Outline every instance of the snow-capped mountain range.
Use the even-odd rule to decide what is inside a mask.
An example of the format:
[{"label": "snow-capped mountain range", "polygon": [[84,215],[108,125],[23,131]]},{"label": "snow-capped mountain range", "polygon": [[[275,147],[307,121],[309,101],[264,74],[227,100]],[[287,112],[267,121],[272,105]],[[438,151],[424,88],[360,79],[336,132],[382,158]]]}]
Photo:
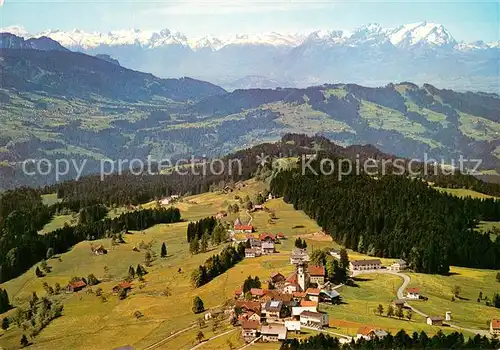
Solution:
[{"label": "snow-capped mountain range", "polygon": [[167,29],[156,32],[149,30],[129,29],[111,31],[107,33],[96,32],[88,32],[76,29],[71,31],[49,30],[35,34],[31,34],[21,27],[12,27],[2,28],[1,32],[7,32],[26,38],[35,38],[46,36],[73,50],[89,50],[104,46],[113,46],[136,45],[146,48],[157,48],[169,45],[181,45],[195,50],[208,49],[215,51],[230,45],[264,45],[278,47],[296,47],[309,41],[321,42],[330,45],[347,45],[351,46],[391,44],[399,48],[406,48],[425,45],[436,47],[446,46],[455,48],[459,50],[484,49],[498,47],[500,42],[486,43],[482,42],[466,43],[457,41],[443,25],[425,22],[402,25],[396,28],[384,28],[380,25],[374,23],[358,27],[353,32],[338,30],[320,30],[308,34],[294,33],[285,34],[274,32],[255,34],[236,34],[219,37],[210,35],[200,38],[189,39],[181,33]]},{"label": "snow-capped mountain range", "polygon": [[[79,51],[91,55],[105,55],[118,60],[123,67],[151,73],[163,78],[187,76],[212,82],[228,89],[277,86],[302,87],[326,83],[345,82],[379,86],[390,82],[409,81],[419,84],[430,83],[439,87],[461,90],[480,90],[500,93],[498,75],[500,71],[500,41],[489,43],[481,41],[470,42],[458,41],[443,25],[426,22],[401,25],[395,28],[385,28],[378,24],[367,24],[351,31],[341,30],[321,30],[308,33],[281,33],[239,34],[190,38],[181,33],[169,30],[151,31],[134,29],[113,31],[105,33],[76,30],[68,31],[52,30],[31,34],[21,27],[4,28],[0,31],[12,33],[26,39],[24,45],[33,46],[36,38],[51,39],[73,51]],[[6,39],[0,47],[15,48]]]}]

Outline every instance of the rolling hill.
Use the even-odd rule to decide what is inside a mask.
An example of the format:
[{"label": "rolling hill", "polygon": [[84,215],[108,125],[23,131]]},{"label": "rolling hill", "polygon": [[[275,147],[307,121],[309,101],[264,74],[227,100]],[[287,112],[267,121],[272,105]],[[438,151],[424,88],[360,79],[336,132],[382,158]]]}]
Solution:
[{"label": "rolling hill", "polygon": [[0,71],[3,77],[0,93],[0,117],[4,123],[0,135],[0,170],[3,176],[1,187],[6,188],[22,184],[35,185],[55,182],[54,176],[23,176],[19,168],[20,162],[32,158],[87,160],[86,173],[98,171],[100,159],[144,159],[149,155],[155,160],[205,155],[211,157],[225,154],[263,142],[279,140],[284,133],[295,132],[323,135],[342,145],[359,144],[372,144],[384,152],[401,156],[422,159],[425,153],[432,158],[448,162],[463,155],[467,158],[481,158],[485,168],[496,168],[500,154],[500,96],[487,93],[463,93],[440,89],[428,84],[421,86],[406,82],[373,88],[352,84],[328,84],[301,89],[289,88],[236,90],[230,93],[212,84],[188,78],[176,79],[163,79],[127,69],[107,60],[68,51],[47,51],[28,49],[1,49]]}]

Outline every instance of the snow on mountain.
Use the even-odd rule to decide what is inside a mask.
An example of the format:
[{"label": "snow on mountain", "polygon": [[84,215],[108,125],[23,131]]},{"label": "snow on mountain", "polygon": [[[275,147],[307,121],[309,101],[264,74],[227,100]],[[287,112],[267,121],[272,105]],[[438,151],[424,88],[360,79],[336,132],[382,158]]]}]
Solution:
[{"label": "snow on mountain", "polygon": [[170,45],[181,45],[195,50],[206,49],[216,51],[228,45],[257,45],[293,48],[306,43],[311,44],[331,46],[341,45],[358,46],[370,46],[391,45],[403,49],[425,46],[430,47],[453,47],[458,50],[468,51],[499,47],[498,42],[487,44],[479,41],[471,43],[457,42],[443,25],[427,22],[419,22],[419,23],[407,24],[394,28],[385,28],[375,23],[361,26],[350,32],[339,30],[319,30],[306,35],[293,33],[287,34],[273,32],[257,34],[237,34],[220,37],[208,36],[198,39],[189,39],[183,34],[165,29],[158,32],[145,30],[132,29],[116,30],[105,33],[84,31],[76,29],[71,31],[49,30],[31,36],[23,27],[13,26],[0,29],[1,32],[8,32],[24,38],[37,38],[45,36],[58,42],[67,48],[85,51],[94,49],[100,46],[116,46],[135,45],[145,48],[158,48]]},{"label": "snow on mountain", "polygon": [[448,45],[452,46],[457,43],[451,34],[447,31],[445,27],[439,24],[424,22],[420,22],[401,26],[387,33],[392,44],[398,47],[406,48],[408,47],[426,44],[432,46],[443,46]]}]

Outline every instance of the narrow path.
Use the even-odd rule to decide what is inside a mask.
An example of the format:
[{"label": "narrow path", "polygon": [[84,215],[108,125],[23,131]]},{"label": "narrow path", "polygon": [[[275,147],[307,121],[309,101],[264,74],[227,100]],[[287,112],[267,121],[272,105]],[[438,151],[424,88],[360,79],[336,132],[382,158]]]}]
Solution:
[{"label": "narrow path", "polygon": [[248,215],[250,219],[247,225],[251,225],[252,221],[253,221],[253,217],[250,215],[249,210],[246,210],[246,214]]},{"label": "narrow path", "polygon": [[[404,291],[411,281],[410,277],[403,273],[382,269],[380,270],[371,270],[357,271],[353,271],[351,275],[353,277],[363,274],[371,274],[375,273],[386,274],[390,274],[398,276],[402,278],[403,282],[397,291],[397,298],[405,301],[405,306],[409,307],[412,311],[426,318],[429,316],[411,305],[405,300],[404,296]],[[479,329],[467,328],[458,326],[447,322],[450,327],[456,329],[460,331],[465,331],[483,336],[491,337],[491,335],[488,331]]]},{"label": "narrow path", "polygon": [[191,348],[190,350],[194,350],[202,346],[210,341],[218,338],[228,334],[236,331],[239,328],[233,328],[235,329],[231,329],[225,332],[212,337],[207,340],[206,340]]},{"label": "narrow path", "polygon": [[192,326],[185,328],[163,339],[145,348],[144,349],[144,350],[148,350],[153,349],[161,345],[169,340],[174,337],[175,337],[180,334],[192,329],[196,327],[196,325],[192,325]]}]

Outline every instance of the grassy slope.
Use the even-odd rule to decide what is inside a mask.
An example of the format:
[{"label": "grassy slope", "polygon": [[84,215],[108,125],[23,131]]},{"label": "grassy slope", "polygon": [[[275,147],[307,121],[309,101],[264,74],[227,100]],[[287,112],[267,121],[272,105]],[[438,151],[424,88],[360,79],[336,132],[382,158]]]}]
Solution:
[{"label": "grassy slope", "polygon": [[[245,260],[208,284],[196,290],[190,286],[189,277],[192,270],[221,248],[191,257],[185,238],[187,222],[215,214],[218,210],[226,208],[229,203],[235,203],[234,196],[255,195],[264,185],[251,180],[247,186],[236,192],[227,195],[210,193],[190,197],[177,204],[186,222],[152,227],[143,233],[137,232],[125,237],[126,243],[112,248],[110,240],[100,240],[111,251],[105,256],[96,256],[91,254],[89,242],[82,242],[61,256],[61,262],[54,258],[48,262],[54,269],[46,278],[35,278],[33,268],[23,275],[0,286],[7,289],[15,304],[23,303],[32,290],[43,296],[42,282],[65,285],[72,276],[86,276],[91,272],[104,281],[100,286],[109,300],[103,304],[97,296],[83,292],[73,295],[63,295],[65,309],[62,317],[54,321],[36,337],[33,348],[40,349],[65,348],[91,348],[102,349],[130,344],[137,348],[144,348],[193,323],[200,316],[192,315],[191,308],[192,298],[196,295],[202,296],[206,309],[220,305],[231,296],[249,274],[258,276],[264,281],[273,271],[290,272],[294,269],[289,263],[289,253],[293,246],[293,237],[299,235],[307,238],[309,249],[338,246],[327,237],[312,234],[319,231],[319,227],[303,213],[297,211],[280,199],[271,200],[265,205],[276,210],[276,224],[268,224],[268,214],[264,212],[254,213],[253,223],[260,232],[284,232],[289,238],[278,247],[279,253],[272,256]],[[372,325],[395,331],[401,328],[424,330],[432,333],[439,329],[426,326],[423,319],[414,314],[412,322],[375,316],[373,310],[380,303],[386,308],[400,282],[393,276],[370,276],[367,281],[358,281],[359,287],[343,287],[340,291],[346,304],[327,308],[333,325],[337,327],[340,333],[353,334],[360,325]],[[490,276],[494,272],[465,269],[453,269],[461,274],[449,277],[414,274],[415,281],[431,299],[427,303],[436,307],[437,312],[448,311],[448,305],[440,306],[440,302],[448,298],[449,288],[444,286],[442,297],[430,287],[435,284],[445,286],[461,283],[464,296],[475,295],[479,280],[486,296],[498,285]],[[110,293],[112,287],[127,275],[128,266],[144,262],[144,252],[133,252],[132,248],[142,241],[153,241],[153,251],[159,254],[161,242],[167,242],[168,256],[165,260],[156,257],[143,285],[136,280],[131,295],[122,302]],[[485,328],[485,321],[494,310],[472,300],[458,302],[464,307],[452,309],[457,323]],[[195,342],[198,327],[162,344],[161,348],[190,348]],[[18,345],[22,332],[16,327],[13,327],[0,338],[0,346],[8,348]],[[201,348],[228,348],[227,338],[237,347],[242,341],[233,333],[206,344]],[[479,322],[471,321],[471,316],[458,316],[462,312],[472,312]],[[211,325],[202,329],[207,338],[212,335]],[[257,345],[257,349],[277,348],[276,345]],[[350,259],[367,257],[350,251]],[[139,310],[145,316],[138,320],[132,315]],[[168,286],[172,296],[161,295]],[[466,280],[470,276],[483,276],[478,280]],[[104,266],[108,267],[108,277],[104,273]],[[382,259],[388,265],[393,259]],[[233,214],[226,219],[232,220],[237,216]],[[150,202],[143,207],[155,205]],[[183,273],[176,272],[180,266]],[[241,212],[242,219],[247,217]]]},{"label": "grassy slope", "polygon": [[448,193],[462,198],[467,197],[478,198],[482,199],[487,198],[496,198],[493,196],[485,194],[475,191],[467,189],[458,189],[446,188],[434,187],[436,190]]}]

